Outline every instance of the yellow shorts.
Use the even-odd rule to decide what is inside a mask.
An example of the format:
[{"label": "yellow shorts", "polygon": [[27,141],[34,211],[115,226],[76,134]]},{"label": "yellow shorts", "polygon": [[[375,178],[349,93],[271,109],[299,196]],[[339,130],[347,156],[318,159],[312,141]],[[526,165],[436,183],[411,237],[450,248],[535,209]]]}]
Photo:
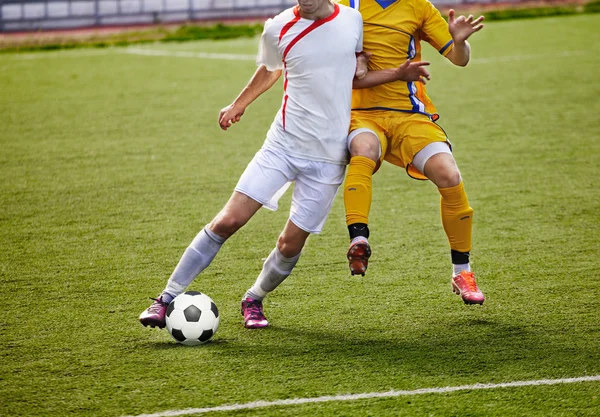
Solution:
[{"label": "yellow shorts", "polygon": [[408,175],[416,179],[428,179],[411,164],[415,155],[427,145],[434,142],[443,142],[450,143],[443,129],[424,114],[387,111],[378,111],[352,111],[350,132],[359,129],[367,129],[372,131],[378,136],[381,147],[381,157],[377,169],[383,160],[406,169]]}]

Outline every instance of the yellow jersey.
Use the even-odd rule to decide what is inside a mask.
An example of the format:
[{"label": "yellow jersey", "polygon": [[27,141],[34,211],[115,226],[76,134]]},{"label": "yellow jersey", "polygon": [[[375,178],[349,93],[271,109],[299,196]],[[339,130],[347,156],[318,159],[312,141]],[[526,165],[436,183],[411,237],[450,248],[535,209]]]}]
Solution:
[{"label": "yellow jersey", "polygon": [[[421,40],[428,42],[444,56],[452,49],[453,43],[447,23],[436,8],[427,0],[339,0],[339,3],[359,10],[363,17],[364,26],[363,43],[363,50],[373,54],[369,63],[369,70],[380,70],[398,67],[408,59],[415,61],[421,61]],[[439,117],[433,104],[427,95],[425,85],[420,82],[396,81],[369,88],[353,90],[352,106],[353,110],[385,110],[427,114],[434,122]]]}]

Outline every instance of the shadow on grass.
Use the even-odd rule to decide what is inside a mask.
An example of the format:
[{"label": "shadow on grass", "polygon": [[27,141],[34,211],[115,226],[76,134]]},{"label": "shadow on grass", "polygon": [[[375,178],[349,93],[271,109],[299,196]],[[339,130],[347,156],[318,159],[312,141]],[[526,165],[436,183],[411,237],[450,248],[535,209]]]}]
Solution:
[{"label": "shadow on grass", "polygon": [[170,340],[149,342],[145,344],[150,350],[169,351],[169,356],[183,358],[196,357],[211,361],[217,369],[231,369],[258,364],[270,364],[267,368],[304,378],[348,379],[369,377],[373,386],[401,386],[431,379],[463,378],[470,381],[511,380],[519,378],[575,376],[600,372],[598,352],[591,340],[573,344],[574,336],[537,324],[471,316],[449,319],[440,323],[431,323],[424,319],[428,326],[419,326],[419,322],[392,323],[389,329],[381,330],[351,328],[335,320],[322,327],[309,323],[298,326],[272,325],[266,329],[254,330],[243,329],[219,335],[206,344],[194,347],[183,346]]},{"label": "shadow on grass", "polygon": [[465,317],[464,319],[436,327],[432,326],[423,331],[410,330],[376,334],[371,331],[360,332],[353,329],[347,332],[339,329],[282,327],[275,325],[258,333],[254,331],[243,347],[236,343],[223,343],[214,345],[221,357],[230,355],[232,359],[245,355],[260,361],[268,362],[293,359],[294,365],[309,364],[326,369],[344,369],[358,375],[362,372],[371,376],[374,370],[386,374],[428,377],[446,375],[482,375],[487,381],[491,374],[508,375],[525,372],[534,374],[563,375],[579,374],[576,368],[600,370],[596,363],[598,352],[592,344],[577,346],[562,343],[571,339],[572,335],[556,342],[548,328],[517,324],[487,319]]},{"label": "shadow on grass", "polygon": [[229,343],[228,341],[223,339],[215,338],[206,343],[199,345],[193,346],[189,346],[178,343],[173,340],[159,341],[150,341],[145,344],[145,346],[151,349],[156,350],[161,350],[184,349],[186,348],[191,349],[197,348],[198,349],[218,349],[225,345]]}]

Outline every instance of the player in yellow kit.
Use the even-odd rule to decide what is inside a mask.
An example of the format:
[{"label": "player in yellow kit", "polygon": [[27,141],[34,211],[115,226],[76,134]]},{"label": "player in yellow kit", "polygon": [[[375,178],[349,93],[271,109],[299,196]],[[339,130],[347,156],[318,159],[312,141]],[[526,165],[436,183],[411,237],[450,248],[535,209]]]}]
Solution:
[{"label": "player in yellow kit", "polygon": [[[451,152],[451,145],[443,129],[435,123],[439,117],[433,104],[427,95],[425,85],[428,75],[424,67],[420,67],[422,75],[414,81],[394,81],[382,80],[383,84],[355,81],[352,104],[352,117],[348,141],[351,157],[344,190],[346,218],[351,240],[348,256],[351,273],[364,275],[370,254],[368,219],[372,197],[372,176],[383,160],[404,168],[411,177],[418,179],[429,179],[437,186],[441,196],[441,215],[443,227],[449,240],[453,267],[452,288],[468,304],[482,304],[485,298],[477,286],[469,261],[472,242],[471,238],[473,211],[469,204],[460,173]],[[427,0],[343,0],[339,2],[361,11],[364,24],[364,50],[370,52],[369,71],[383,70],[421,61],[421,41],[425,41],[456,65],[466,66],[470,58],[470,47],[466,39],[482,28],[483,17],[455,17],[454,11],[450,10],[448,23],[444,20],[438,10]]]}]

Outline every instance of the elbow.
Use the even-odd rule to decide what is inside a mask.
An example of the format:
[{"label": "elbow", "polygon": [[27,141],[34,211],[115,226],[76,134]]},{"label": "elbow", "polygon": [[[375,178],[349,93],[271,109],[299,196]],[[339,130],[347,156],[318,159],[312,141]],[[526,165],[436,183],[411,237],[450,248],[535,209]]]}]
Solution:
[{"label": "elbow", "polygon": [[353,89],[362,89],[366,87],[363,82],[355,78],[353,81],[352,88]]},{"label": "elbow", "polygon": [[453,47],[448,54],[447,57],[453,64],[457,66],[464,67],[469,63],[471,55],[470,45],[465,41],[463,44],[455,43]]},{"label": "elbow", "polygon": [[462,67],[466,67],[470,60],[470,56],[458,56],[452,55],[447,57],[454,65]]}]

